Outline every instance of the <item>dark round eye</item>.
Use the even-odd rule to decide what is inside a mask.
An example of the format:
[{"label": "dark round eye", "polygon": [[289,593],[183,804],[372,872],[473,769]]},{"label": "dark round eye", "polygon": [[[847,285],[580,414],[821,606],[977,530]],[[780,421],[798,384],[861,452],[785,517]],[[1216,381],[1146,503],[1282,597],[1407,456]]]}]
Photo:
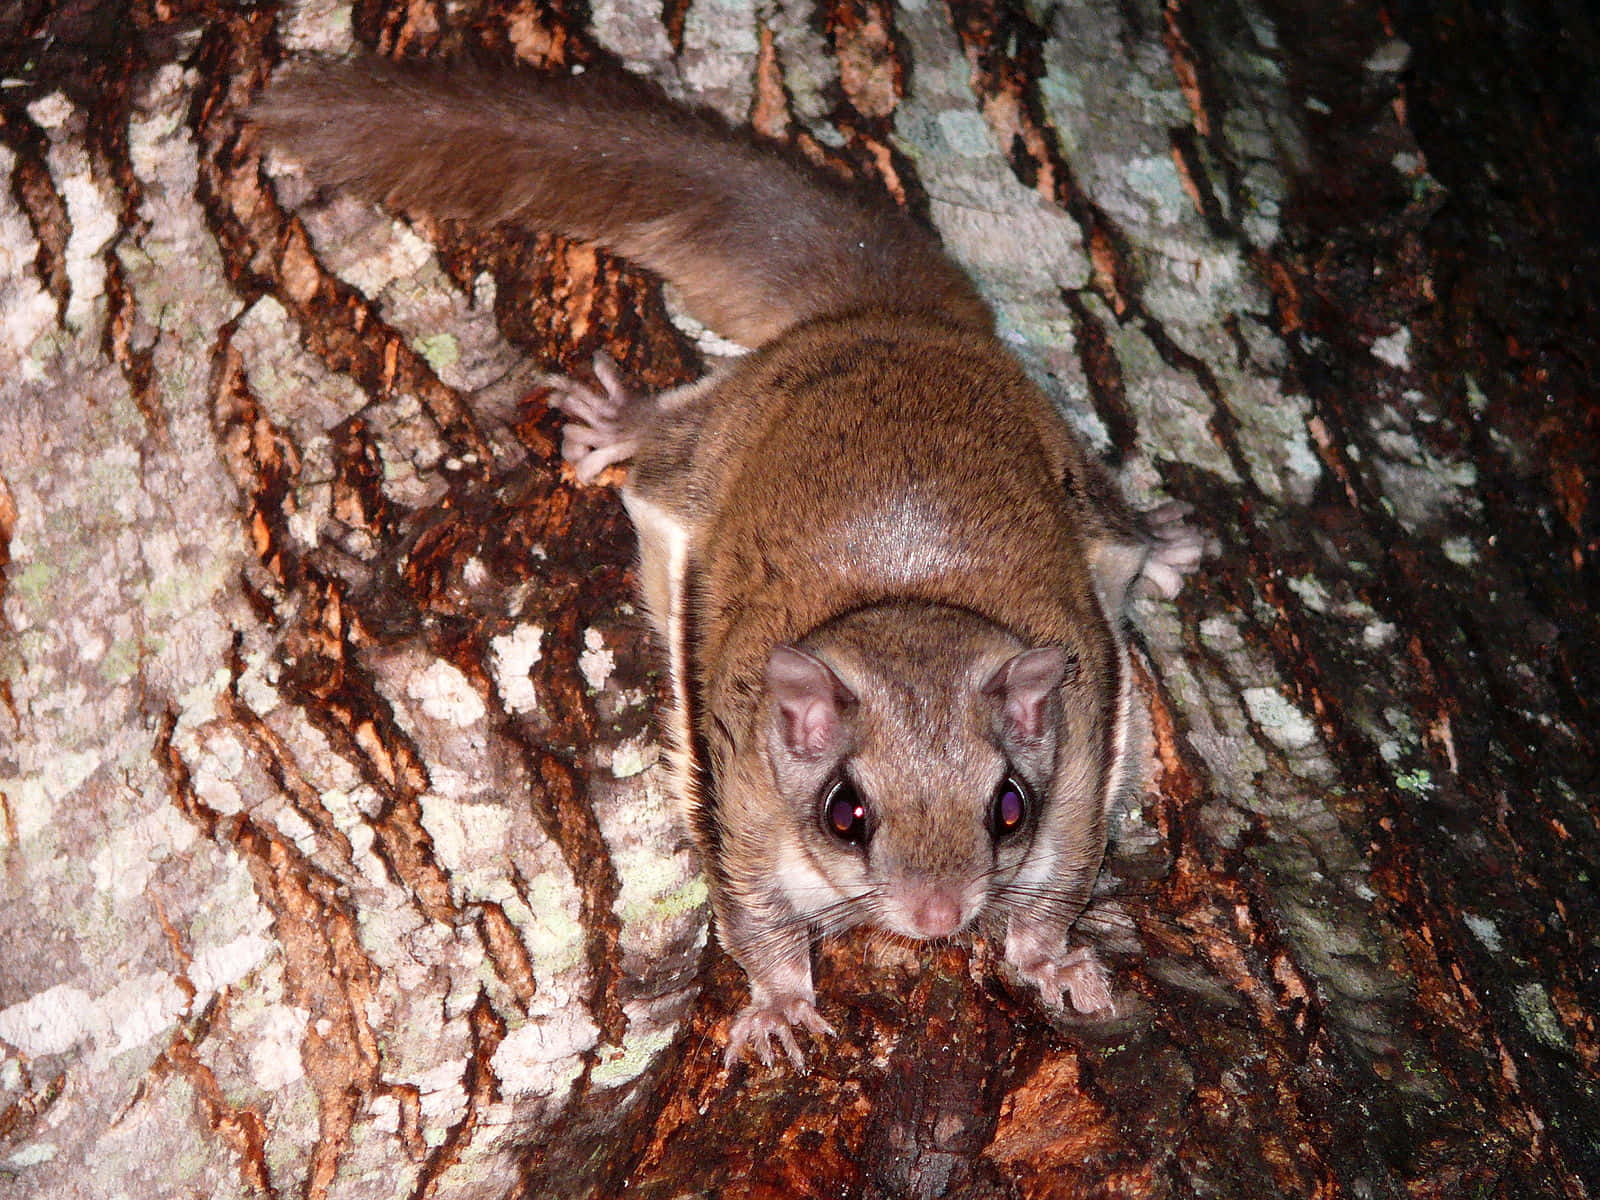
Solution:
[{"label": "dark round eye", "polygon": [[832,784],[824,796],[822,813],[824,830],[832,837],[847,844],[861,846],[866,844],[871,834],[866,804],[849,780],[840,779]]},{"label": "dark round eye", "polygon": [[1022,827],[1028,814],[1029,796],[1026,786],[1015,775],[1006,775],[993,793],[990,821],[992,834],[997,840],[1015,832]]}]

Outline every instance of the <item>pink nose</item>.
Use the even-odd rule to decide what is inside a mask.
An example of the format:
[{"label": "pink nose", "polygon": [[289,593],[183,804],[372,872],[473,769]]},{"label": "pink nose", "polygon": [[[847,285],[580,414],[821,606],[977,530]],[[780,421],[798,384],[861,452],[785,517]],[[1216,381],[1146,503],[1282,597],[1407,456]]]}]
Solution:
[{"label": "pink nose", "polygon": [[912,924],[920,937],[933,938],[946,936],[956,931],[961,923],[960,908],[954,898],[944,892],[932,891],[914,901],[911,911]]}]

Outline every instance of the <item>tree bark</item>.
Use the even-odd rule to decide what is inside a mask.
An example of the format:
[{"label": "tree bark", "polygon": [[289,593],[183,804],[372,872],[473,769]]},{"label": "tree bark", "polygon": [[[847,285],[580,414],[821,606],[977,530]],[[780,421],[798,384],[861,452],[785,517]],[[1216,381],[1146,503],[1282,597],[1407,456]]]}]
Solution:
[{"label": "tree bark", "polygon": [[[1594,700],[1599,237],[1587,180],[1600,177],[1600,35],[1577,0],[1364,4],[957,0],[557,5],[305,0],[267,7],[27,0],[0,15],[0,629],[0,1196],[291,1196],[1585,1197],[1600,1194],[1600,920]],[[984,944],[923,950],[849,936],[818,948],[819,1006],[839,1032],[797,1072],[721,1063],[744,980],[710,937],[703,882],[667,793],[652,719],[664,681],[630,591],[632,537],[612,487],[579,487],[563,467],[539,372],[582,371],[599,348],[652,389],[692,379],[723,346],[679,326],[654,281],[593,247],[527,231],[406,223],[264,160],[241,114],[278,61],[359,46],[410,56],[484,55],[558,67],[612,58],[885,192],[933,225],[994,304],[1002,333],[1139,502],[1187,499],[1221,548],[1177,602],[1139,602],[1136,664],[1153,723],[1148,788],[1117,820],[1102,887],[1083,928],[1116,967],[1117,1015],[1092,1021],[1045,1012]]]}]

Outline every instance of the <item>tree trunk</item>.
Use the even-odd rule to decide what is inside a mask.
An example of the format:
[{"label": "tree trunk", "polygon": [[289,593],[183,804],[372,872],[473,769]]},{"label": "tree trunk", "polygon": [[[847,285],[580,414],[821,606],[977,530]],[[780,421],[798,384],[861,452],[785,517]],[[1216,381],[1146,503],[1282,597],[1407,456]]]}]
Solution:
[{"label": "tree trunk", "polygon": [[[1600,1195],[1600,836],[1595,807],[1597,341],[1600,34],[1579,0],[1366,4],[1104,0],[687,4],[218,3],[22,2],[0,15],[0,555],[4,674],[0,710],[0,1196],[362,1196],[1581,1197]],[[1044,1011],[983,945],[924,950],[849,936],[818,948],[819,1005],[839,1036],[810,1048],[810,1074],[721,1063],[744,980],[709,935],[704,883],[674,814],[652,720],[664,682],[630,592],[632,537],[612,487],[579,487],[563,467],[539,372],[585,369],[601,347],[652,389],[694,378],[718,344],[682,331],[652,280],[592,247],[530,232],[407,224],[263,158],[241,114],[280,59],[361,46],[414,57],[471,53],[555,66],[613,58],[890,194],[933,225],[994,303],[1002,332],[1138,501],[1190,500],[1221,549],[1177,602],[1139,603],[1137,669],[1153,722],[1148,788],[1117,820],[1100,896],[1082,926],[1115,966],[1117,1015],[1074,1020]]]}]

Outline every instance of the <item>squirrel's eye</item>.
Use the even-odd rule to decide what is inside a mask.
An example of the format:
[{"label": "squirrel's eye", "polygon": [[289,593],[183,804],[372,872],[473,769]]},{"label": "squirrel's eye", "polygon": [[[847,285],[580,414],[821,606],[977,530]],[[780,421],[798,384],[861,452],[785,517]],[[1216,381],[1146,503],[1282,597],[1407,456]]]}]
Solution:
[{"label": "squirrel's eye", "polygon": [[861,846],[866,844],[871,834],[867,807],[854,786],[847,780],[842,779],[833,783],[824,796],[822,815],[824,828],[831,837],[846,844]]},{"label": "squirrel's eye", "polygon": [[1015,832],[1022,827],[1028,814],[1029,798],[1027,787],[1014,775],[1006,775],[996,789],[993,796],[990,819],[992,834],[997,840]]}]

